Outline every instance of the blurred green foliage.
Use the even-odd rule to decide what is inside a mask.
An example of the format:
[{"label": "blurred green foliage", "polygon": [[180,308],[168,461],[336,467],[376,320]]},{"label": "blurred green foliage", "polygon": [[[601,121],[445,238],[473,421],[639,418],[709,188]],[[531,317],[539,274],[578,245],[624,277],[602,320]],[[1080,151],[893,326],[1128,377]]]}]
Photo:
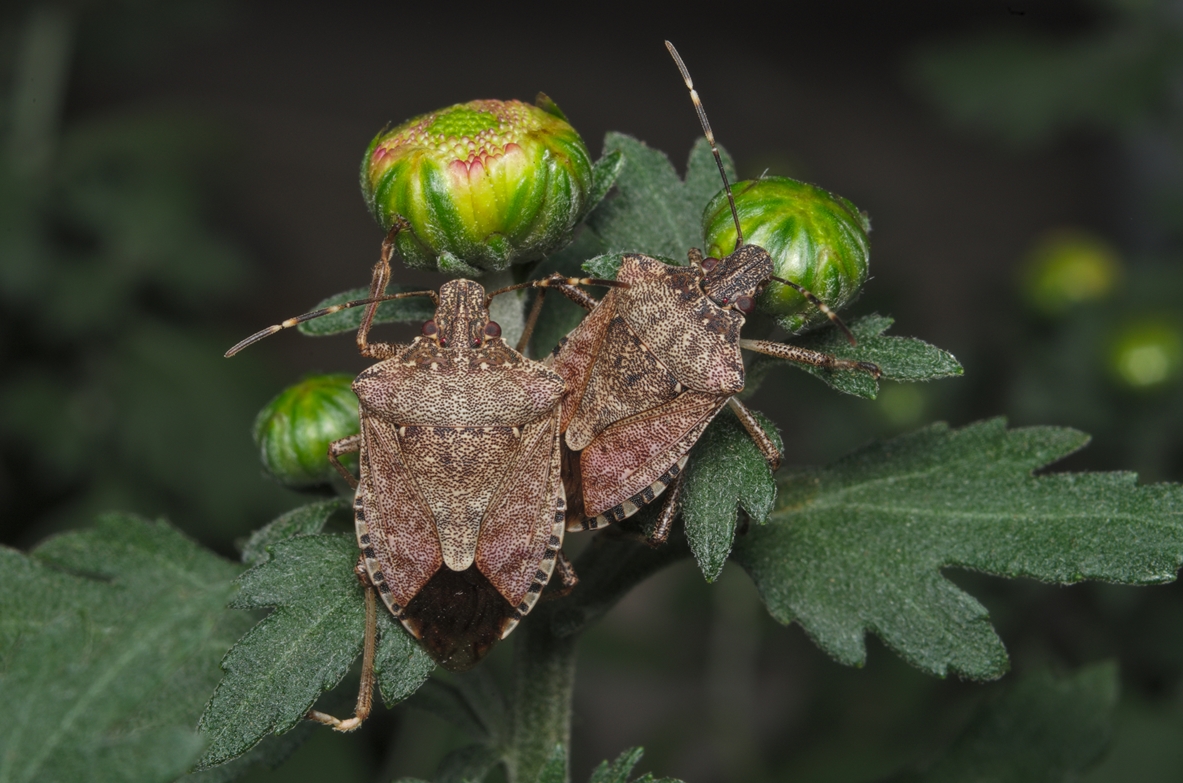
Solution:
[{"label": "blurred green foliage", "polygon": [[[0,116],[0,437],[0,539],[28,542],[114,507],[167,514],[203,540],[224,549],[285,502],[283,491],[258,481],[259,467],[243,434],[270,386],[257,365],[227,363],[220,357],[229,335],[215,324],[250,268],[241,250],[210,227],[207,197],[227,146],[215,128],[198,119],[130,108],[93,116],[69,111],[71,76],[80,69],[102,67],[104,52],[94,39],[118,48],[120,40],[89,35],[119,15],[120,8],[40,4],[12,11],[6,20]],[[168,14],[157,13],[156,39],[169,37]]]}]

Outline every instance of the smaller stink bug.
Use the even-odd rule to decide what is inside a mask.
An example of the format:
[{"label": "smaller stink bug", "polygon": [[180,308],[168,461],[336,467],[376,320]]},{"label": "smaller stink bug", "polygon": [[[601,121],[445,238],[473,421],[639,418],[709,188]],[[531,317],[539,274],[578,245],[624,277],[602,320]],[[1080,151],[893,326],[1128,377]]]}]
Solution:
[{"label": "smaller stink bug", "polygon": [[[363,355],[380,360],[357,377],[352,386],[360,402],[360,433],[330,444],[330,461],[355,489],[354,513],[361,556],[357,572],[366,586],[367,620],[362,689],[355,716],[345,721],[313,710],[309,717],[344,731],[358,727],[369,711],[376,624],[375,591],[392,613],[438,663],[451,670],[469,669],[531,610],[559,562],[567,586],[575,580],[560,552],[565,526],[566,502],[561,472],[560,403],[565,387],[561,377],[543,364],[526,358],[502,342],[499,326],[488,318],[491,297],[479,283],[463,279],[447,282],[439,290],[384,295],[397,225],[385,241],[381,259],[375,267],[369,297],[302,315],[256,333],[232,348],[227,356],[278,330],[349,307],[367,305],[356,340]],[[368,333],[379,302],[410,296],[429,296],[436,303],[435,315],[409,345],[368,342]],[[359,452],[360,478],[354,477],[337,459],[348,452]]]},{"label": "smaller stink bug", "polygon": [[670,490],[650,543],[664,541],[676,513],[680,480],[692,447],[725,404],[731,407],[775,470],[782,455],[748,409],[735,397],[746,385],[741,348],[835,371],[881,372],[875,364],[844,359],[792,345],[741,338],[740,331],[762,289],[773,279],[797,290],[854,341],[853,335],[829,308],[801,286],[773,275],[773,260],[764,248],[744,243],[728,181],[710,126],[688,73],[672,44],[666,43],[683,76],[720,171],[736,225],[736,250],[721,260],[691,249],[689,266],[677,267],[638,253],[624,254],[617,279],[622,284],[598,302],[555,278],[538,282],[539,286],[554,287],[592,312],[556,347],[550,364],[566,381],[561,421],[567,447],[579,457],[571,459],[572,487],[580,486],[579,497],[572,497],[567,530],[596,529],[628,517]]}]

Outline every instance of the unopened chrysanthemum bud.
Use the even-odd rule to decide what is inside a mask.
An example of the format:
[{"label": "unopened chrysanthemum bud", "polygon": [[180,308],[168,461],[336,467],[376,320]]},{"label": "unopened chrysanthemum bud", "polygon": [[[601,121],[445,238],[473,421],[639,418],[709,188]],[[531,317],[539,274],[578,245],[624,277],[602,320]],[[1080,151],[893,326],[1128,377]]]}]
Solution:
[{"label": "unopened chrysanthemum bud", "polygon": [[[738,182],[733,189],[745,243],[757,245],[767,250],[773,259],[775,275],[803,286],[836,312],[855,298],[868,275],[870,221],[850,201],[808,184],[784,177],[768,177],[757,180]],[[758,301],[759,311],[776,316],[781,326],[792,333],[828,320],[793,289],[774,281],[767,286]],[[722,257],[735,250],[736,230],[725,192],[721,190],[707,206],[702,217],[706,251],[709,256]]]},{"label": "unopened chrysanthemum bud", "polygon": [[327,484],[337,473],[328,461],[328,447],[331,442],[359,432],[358,401],[351,388],[353,377],[343,374],[329,374],[308,377],[281,392],[262,409],[255,420],[253,433],[265,470],[284,485],[295,488],[304,488]]},{"label": "unopened chrysanthemum bud", "polygon": [[410,266],[454,273],[467,267],[493,271],[505,270],[511,264],[536,260],[566,245],[574,228],[592,206],[593,166],[586,145],[552,101],[540,95],[541,108],[517,101],[478,100],[425,114],[379,134],[369,146],[362,163],[360,180],[364,197],[375,218],[388,231],[400,216],[410,225],[396,239],[397,249]]}]

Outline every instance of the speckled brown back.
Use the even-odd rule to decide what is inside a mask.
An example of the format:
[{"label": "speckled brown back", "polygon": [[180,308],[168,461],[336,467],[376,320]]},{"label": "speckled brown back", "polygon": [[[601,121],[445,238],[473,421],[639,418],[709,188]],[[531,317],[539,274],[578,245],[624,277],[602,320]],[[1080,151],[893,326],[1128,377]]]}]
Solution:
[{"label": "speckled brown back", "polygon": [[[561,377],[540,363],[528,360],[484,331],[488,320],[483,288],[470,281],[452,281],[442,288],[436,318],[440,336],[422,336],[390,358],[364,371],[352,385],[359,399],[362,424],[361,477],[355,504],[358,537],[369,575],[389,609],[443,665],[455,668],[470,666],[531,609],[552,572],[564,529],[566,502],[561,476],[560,403],[565,387]],[[453,601],[455,589],[470,597]]]}]

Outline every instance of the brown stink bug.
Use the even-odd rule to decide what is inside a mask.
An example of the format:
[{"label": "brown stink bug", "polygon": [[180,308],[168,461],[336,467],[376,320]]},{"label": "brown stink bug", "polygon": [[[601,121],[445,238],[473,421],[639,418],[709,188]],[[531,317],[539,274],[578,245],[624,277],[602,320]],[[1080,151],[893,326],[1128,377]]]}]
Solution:
[{"label": "brown stink bug", "polygon": [[[390,611],[438,663],[453,671],[471,668],[531,610],[559,562],[567,586],[575,580],[560,552],[565,526],[566,500],[561,474],[560,403],[565,387],[561,377],[543,364],[526,358],[502,342],[499,325],[489,319],[488,306],[493,296],[471,280],[452,280],[439,290],[384,295],[397,225],[384,243],[381,259],[375,268],[369,297],[302,315],[256,333],[232,348],[227,356],[281,329],[349,307],[367,305],[356,340],[361,354],[379,361],[359,375],[352,386],[360,402],[360,433],[332,443],[329,452],[333,465],[355,489],[354,514],[361,557],[357,572],[366,586],[367,619],[362,688],[355,717],[344,721],[312,710],[308,716],[342,730],[355,729],[368,714],[376,628],[375,590]],[[435,315],[409,345],[368,342],[368,333],[379,302],[410,296],[429,296],[436,303]],[[355,478],[337,459],[348,452],[359,452],[360,478]]]},{"label": "brown stink bug", "polygon": [[[744,243],[727,177],[710,126],[687,71],[672,44],[666,43],[684,78],[723,179],[739,235],[735,251],[723,259],[705,257],[692,249],[689,267],[675,267],[641,254],[624,254],[617,278],[624,286],[611,290],[600,302],[554,278],[537,282],[539,286],[554,287],[592,312],[556,347],[550,365],[566,382],[560,425],[571,453],[569,530],[594,529],[625,519],[670,489],[650,543],[664,541],[676,513],[680,479],[692,447],[724,405],[729,405],[775,469],[782,456],[749,410],[735,397],[746,385],[742,348],[830,370],[880,373],[877,365],[843,359],[796,346],[761,340],[741,339],[740,332],[762,289],[773,279],[797,289],[855,341],[836,315],[801,286],[774,276],[773,260],[763,248]],[[573,490],[581,485],[581,498]]]}]

